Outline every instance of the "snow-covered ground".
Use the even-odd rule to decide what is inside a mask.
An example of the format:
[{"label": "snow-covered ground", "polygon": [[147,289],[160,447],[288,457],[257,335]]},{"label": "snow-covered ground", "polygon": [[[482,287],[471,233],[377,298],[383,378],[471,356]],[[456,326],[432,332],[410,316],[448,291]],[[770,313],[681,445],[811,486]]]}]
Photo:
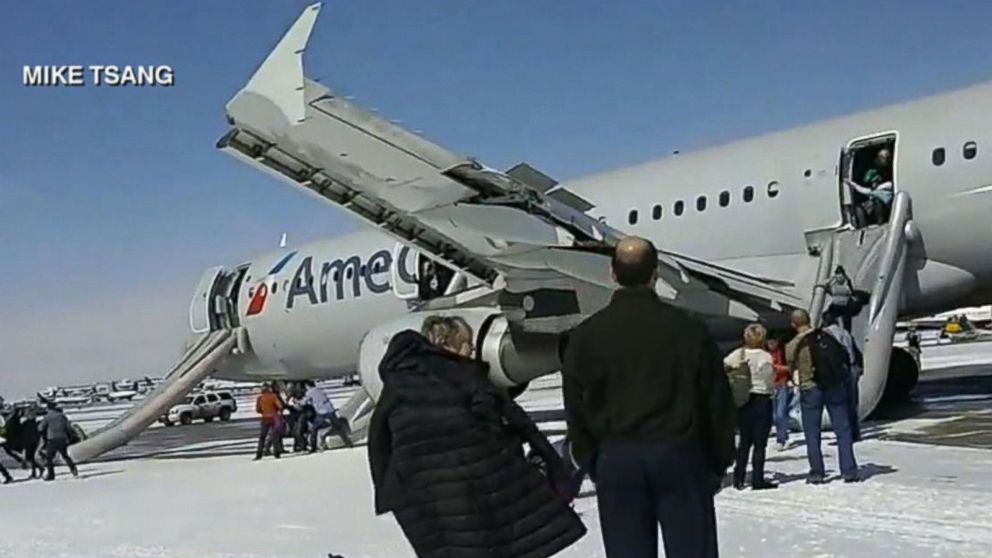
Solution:
[{"label": "snow-covered ground", "polygon": [[[349,558],[413,556],[391,516],[377,517],[372,513],[371,492],[364,447],[253,463],[248,456],[182,460],[145,460],[84,465],[80,481],[65,477],[53,483],[27,482],[1,487],[0,556],[25,558],[138,557],[322,557],[332,550]],[[867,482],[855,486],[836,482],[820,487],[807,486],[800,480],[807,466],[800,448],[774,455],[769,469],[784,483],[779,490],[760,493],[725,491],[717,499],[722,555],[745,557],[817,557],[878,558],[987,557],[992,546],[992,518],[988,513],[992,487],[988,482],[992,452],[868,440],[856,448]],[[576,505],[591,532],[561,557],[603,557],[594,495],[581,498]],[[829,464],[834,462],[833,448],[827,448]]]},{"label": "snow-covered ground", "polygon": [[[209,558],[230,557],[322,557],[331,551],[352,558],[413,556],[391,516],[377,517],[372,513],[371,490],[364,448],[251,462],[252,439],[191,444],[179,452],[201,450],[212,445],[244,447],[245,455],[189,459],[148,459],[84,465],[79,481],[63,475],[55,483],[21,482],[0,488],[0,556],[24,558],[143,557]],[[991,485],[992,455],[990,451],[873,440],[859,444],[856,450],[866,483],[850,485],[835,481],[820,487],[805,486],[803,479],[807,466],[802,446],[780,453],[772,452],[768,472],[783,484],[777,491],[759,492],[725,490],[717,498],[722,555],[731,557],[958,558],[989,557],[992,546]],[[593,485],[576,504],[591,532],[561,557],[603,557]],[[539,380],[523,398],[524,406],[533,411],[560,409],[560,395],[555,377]],[[555,416],[541,426],[556,438],[565,427]],[[825,442],[827,467],[836,467],[835,449]],[[911,420],[888,424],[886,428],[912,429],[920,426]]]}]

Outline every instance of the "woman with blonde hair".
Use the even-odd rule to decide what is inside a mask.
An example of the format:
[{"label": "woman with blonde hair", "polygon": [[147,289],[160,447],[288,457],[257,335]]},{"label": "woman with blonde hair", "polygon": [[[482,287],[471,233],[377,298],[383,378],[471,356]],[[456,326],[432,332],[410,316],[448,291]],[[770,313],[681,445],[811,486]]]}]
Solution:
[{"label": "woman with blonde hair", "polygon": [[776,489],[778,485],[763,478],[767,443],[771,431],[773,414],[772,397],[774,393],[774,368],[772,355],[763,348],[767,332],[762,324],[752,323],[745,328],[743,338],[743,346],[735,350],[724,359],[725,367],[736,367],[746,362],[750,372],[751,387],[748,400],[739,410],[739,426],[740,436],[733,476],[734,487],[741,491],[744,487],[748,459],[752,456],[752,470],[751,485],[753,490]]},{"label": "woman with blonde hair", "polygon": [[[511,558],[546,558],[561,551],[583,536],[585,528],[569,505],[567,489],[569,477],[562,460],[525,412],[489,381],[486,363],[473,359],[473,329],[460,317],[432,316],[425,320],[420,333],[408,329],[393,337],[379,368],[384,387],[371,419],[368,449],[374,487],[376,514],[392,512],[418,557]],[[525,458],[521,445],[526,442],[540,457],[547,467],[547,477]]]}]

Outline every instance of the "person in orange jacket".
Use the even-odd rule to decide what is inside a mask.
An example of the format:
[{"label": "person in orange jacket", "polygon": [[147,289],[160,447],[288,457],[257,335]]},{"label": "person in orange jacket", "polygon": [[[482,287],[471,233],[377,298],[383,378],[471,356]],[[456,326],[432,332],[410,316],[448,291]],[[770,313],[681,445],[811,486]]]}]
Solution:
[{"label": "person in orange jacket", "polygon": [[[269,384],[264,384],[262,391],[256,401],[256,411],[260,416],[260,431],[255,458],[256,461],[261,459],[270,435],[274,439],[282,434],[280,430],[281,414],[283,406],[281,400]],[[281,458],[281,443],[272,443],[272,450],[275,458]]]}]

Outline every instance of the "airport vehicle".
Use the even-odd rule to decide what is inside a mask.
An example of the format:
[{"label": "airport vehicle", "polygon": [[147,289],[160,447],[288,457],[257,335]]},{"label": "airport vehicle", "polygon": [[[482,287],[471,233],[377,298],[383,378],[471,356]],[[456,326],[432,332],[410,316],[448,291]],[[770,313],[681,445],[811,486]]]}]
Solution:
[{"label": "airport vehicle", "polygon": [[[785,330],[788,310],[805,307],[817,319],[827,301],[823,285],[837,265],[843,265],[856,287],[870,296],[853,323],[866,360],[860,386],[859,414],[868,415],[883,397],[908,393],[918,381],[919,365],[905,349],[892,347],[896,322],[959,307],[992,303],[992,259],[987,257],[984,238],[992,203],[992,129],[984,120],[992,110],[992,83],[560,183],[524,162],[503,172],[451,151],[351,103],[303,74],[303,56],[321,5],[308,6],[226,108],[229,131],[217,142],[220,150],[370,224],[358,233],[277,251],[240,265],[207,269],[190,305],[190,326],[196,338],[189,351],[140,407],[78,453],[84,456],[99,453],[139,432],[162,406],[171,404],[208,376],[237,380],[334,378],[360,371],[363,387],[341,410],[357,432],[369,415],[380,388],[376,366],[387,341],[395,331],[418,326],[427,312],[460,314],[476,328],[479,356],[489,362],[494,383],[521,391],[531,379],[559,369],[558,336],[604,305],[614,288],[609,269],[609,249],[627,233],[650,237],[660,248],[658,295],[703,317],[718,340],[736,342],[745,323],[757,320]],[[856,182],[876,164],[886,176],[891,199],[869,219]]]},{"label": "airport vehicle", "polygon": [[216,418],[222,421],[228,421],[237,410],[237,404],[231,393],[226,391],[206,392],[189,396],[181,403],[172,407],[167,413],[160,418],[161,422],[167,426],[172,426],[176,424],[189,425],[195,420],[202,420],[206,422],[211,422]]}]

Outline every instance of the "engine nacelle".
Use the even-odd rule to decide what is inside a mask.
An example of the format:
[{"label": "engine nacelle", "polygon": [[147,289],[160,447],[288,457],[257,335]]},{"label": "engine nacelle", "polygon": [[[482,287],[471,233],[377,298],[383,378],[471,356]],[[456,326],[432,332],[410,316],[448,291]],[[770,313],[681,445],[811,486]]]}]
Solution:
[{"label": "engine nacelle", "polygon": [[558,335],[517,331],[497,308],[465,308],[448,311],[415,312],[373,328],[362,339],[359,349],[359,371],[364,389],[374,401],[378,399],[382,386],[378,368],[390,341],[396,333],[408,329],[419,331],[425,318],[431,315],[459,316],[467,321],[472,327],[476,337],[475,344],[478,358],[487,362],[490,367],[489,377],[494,384],[509,390],[526,385],[530,380],[559,370],[561,366],[558,351]]}]

